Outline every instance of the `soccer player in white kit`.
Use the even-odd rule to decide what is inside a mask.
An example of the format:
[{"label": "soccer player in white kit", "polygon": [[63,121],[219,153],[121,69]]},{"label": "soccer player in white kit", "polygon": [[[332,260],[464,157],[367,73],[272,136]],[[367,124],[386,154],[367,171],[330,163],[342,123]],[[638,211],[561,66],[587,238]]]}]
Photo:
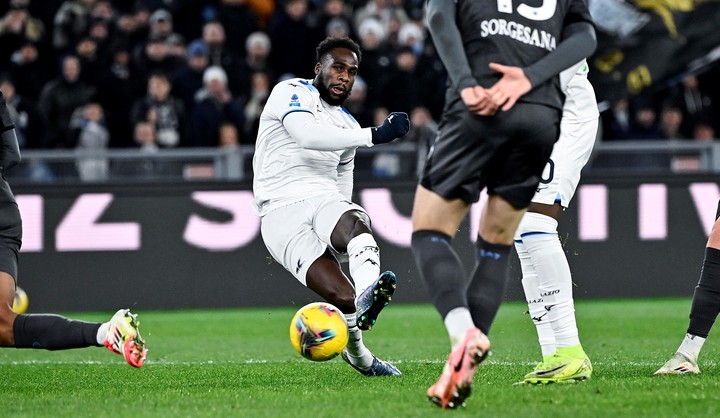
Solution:
[{"label": "soccer player in white kit", "polygon": [[557,233],[558,219],[561,212],[568,207],[578,185],[582,169],[589,160],[597,134],[599,113],[593,88],[587,78],[588,63],[584,60],[560,74],[561,87],[566,97],[562,114],[560,134],[528,211],[524,215],[515,235],[515,246],[521,263],[523,287],[527,301],[530,315],[536,327],[543,358],[533,371],[525,375],[523,382],[532,384],[582,380],[591,377],[592,366],[580,343],[574,312],[571,271]]},{"label": "soccer player in white kit", "polygon": [[[261,235],[270,254],[302,283],[344,313],[350,334],[348,344],[341,357],[359,372],[367,376],[402,375],[391,363],[376,358],[363,344],[361,330],[370,330],[380,312],[389,302],[396,287],[396,277],[391,271],[380,273],[379,248],[372,234],[370,220],[363,208],[352,202],[354,159],[357,147],[386,143],[405,135],[409,129],[409,119],[406,113],[391,113],[380,127],[362,128],[342,105],[351,92],[361,58],[360,47],[349,38],[327,38],[318,45],[314,80],[295,78],[281,82],[274,87],[261,114],[256,148],[253,161],[255,208],[261,219]],[[336,254],[347,254],[354,287],[340,267]]]}]

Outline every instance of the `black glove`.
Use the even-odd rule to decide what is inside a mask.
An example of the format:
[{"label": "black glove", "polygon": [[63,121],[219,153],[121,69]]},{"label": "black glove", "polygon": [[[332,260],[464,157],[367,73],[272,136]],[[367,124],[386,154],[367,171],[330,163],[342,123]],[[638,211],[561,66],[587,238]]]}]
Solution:
[{"label": "black glove", "polygon": [[409,130],[409,118],[407,114],[403,112],[392,112],[386,118],[381,126],[371,128],[373,144],[381,144],[388,143],[396,139],[405,135]]},{"label": "black glove", "polygon": [[20,154],[17,137],[16,136],[15,129],[10,129],[0,133],[0,171],[4,172],[20,163]]}]

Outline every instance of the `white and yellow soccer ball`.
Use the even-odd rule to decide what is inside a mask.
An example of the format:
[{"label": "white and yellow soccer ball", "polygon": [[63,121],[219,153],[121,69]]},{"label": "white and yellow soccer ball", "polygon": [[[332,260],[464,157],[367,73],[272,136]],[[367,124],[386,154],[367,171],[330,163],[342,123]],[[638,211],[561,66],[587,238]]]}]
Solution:
[{"label": "white and yellow soccer ball", "polygon": [[343,315],[339,309],[331,304],[323,302],[315,302],[300,308],[294,316],[290,325],[290,336],[291,344],[299,354],[312,361],[327,361],[341,353],[348,343],[348,328]]},{"label": "white and yellow soccer ball", "polygon": [[26,312],[28,308],[29,304],[29,299],[27,294],[21,287],[16,287],[16,290],[12,308],[14,312],[18,314],[22,314]]}]

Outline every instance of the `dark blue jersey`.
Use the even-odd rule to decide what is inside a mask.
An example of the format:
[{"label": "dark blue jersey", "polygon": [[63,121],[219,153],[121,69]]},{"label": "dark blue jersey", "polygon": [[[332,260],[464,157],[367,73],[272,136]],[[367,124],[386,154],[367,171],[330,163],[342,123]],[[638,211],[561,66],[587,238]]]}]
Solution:
[{"label": "dark blue jersey", "polygon": [[[563,28],[570,24],[580,22],[593,22],[584,0],[457,0],[455,20],[461,35],[464,50],[473,75],[482,87],[490,88],[499,78],[499,74],[489,69],[488,64],[492,62],[511,66],[526,67],[534,63],[555,49],[562,38]],[[535,87],[519,101],[542,104],[562,109],[563,98],[559,85],[558,77],[553,77],[549,80]]]}]

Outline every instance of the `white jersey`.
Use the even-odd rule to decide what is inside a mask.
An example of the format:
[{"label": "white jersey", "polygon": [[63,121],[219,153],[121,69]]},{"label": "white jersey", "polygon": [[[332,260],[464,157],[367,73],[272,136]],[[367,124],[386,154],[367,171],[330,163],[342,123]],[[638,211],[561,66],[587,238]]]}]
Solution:
[{"label": "white jersey", "polygon": [[565,100],[562,117],[564,123],[580,123],[599,118],[599,112],[593,87],[587,78],[589,70],[586,59],[567,69],[560,73],[560,80],[561,88],[565,96]]},{"label": "white jersey", "polygon": [[581,176],[581,172],[591,155],[597,133],[599,121],[599,113],[593,87],[587,78],[588,69],[587,62],[584,60],[560,73],[561,86],[566,96],[561,121],[559,138],[553,148],[549,163],[545,167],[532,202],[549,205],[558,202],[565,208],[567,208],[576,190]]},{"label": "white jersey", "polygon": [[[349,191],[338,184],[339,170],[351,177],[354,166],[354,157],[358,143],[340,141],[342,145],[337,146],[331,150],[321,150],[304,148],[288,132],[283,123],[284,118],[294,112],[306,112],[312,114],[317,125],[353,130],[361,129],[357,121],[342,106],[332,106],[322,100],[319,93],[310,80],[295,78],[278,83],[272,91],[260,117],[259,130],[253,161],[254,178],[253,182],[254,204],[256,212],[261,216],[275,208],[298,202],[309,197],[330,192],[342,192],[349,200],[351,191],[351,179]],[[327,144],[337,142],[337,138],[327,140]],[[369,142],[369,133],[362,135],[368,138]]]}]

